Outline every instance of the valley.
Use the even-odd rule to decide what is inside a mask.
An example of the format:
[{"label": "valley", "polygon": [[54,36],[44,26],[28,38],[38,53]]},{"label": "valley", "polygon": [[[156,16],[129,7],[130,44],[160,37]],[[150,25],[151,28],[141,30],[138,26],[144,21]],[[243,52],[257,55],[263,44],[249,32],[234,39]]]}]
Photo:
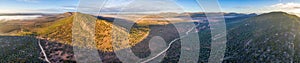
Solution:
[{"label": "valley", "polygon": [[[300,56],[298,50],[300,44],[298,39],[300,26],[299,25],[299,17],[282,12],[272,12],[259,15],[249,14],[237,14],[236,17],[225,18],[227,30],[227,47],[223,63],[232,62],[245,62],[243,61],[252,62],[299,62],[298,60]],[[151,38],[158,36],[162,37],[168,45],[171,43],[170,47],[166,50],[166,54],[162,61],[163,62],[175,62],[179,61],[180,52],[180,48],[182,48],[180,39],[176,40],[175,39],[180,37],[180,33],[192,32],[190,34],[198,34],[200,42],[200,51],[199,62],[207,62],[210,54],[211,31],[209,23],[205,17],[205,15],[195,13],[191,17],[196,21],[186,22],[174,22],[174,24],[181,26],[176,28],[173,24],[167,23],[158,23],[161,22],[166,22],[157,20],[158,22],[151,23],[152,20],[141,20],[141,24],[135,23],[131,29],[126,28],[121,24],[132,23],[132,21],[125,19],[124,23],[113,23],[116,18],[107,16],[94,18],[96,17],[85,14],[78,14],[81,16],[95,21],[95,32],[97,47],[100,57],[104,63],[121,62],[113,51],[116,51],[129,48],[137,57],[142,58],[148,57],[151,53],[148,45]],[[4,29],[7,25],[0,26],[3,30],[2,33],[10,33],[7,35],[1,35],[4,37],[0,37],[0,43],[5,45],[0,46],[6,50],[1,50],[9,53],[2,53],[2,56],[5,62],[17,59],[16,62],[24,62],[32,60],[36,60],[43,63],[45,58],[41,53],[37,41],[39,39],[45,51],[50,62],[75,62],[73,47],[93,48],[88,44],[84,46],[81,44],[72,43],[72,24],[74,17],[74,13],[66,13],[59,15],[62,17],[53,19],[49,21],[26,21],[27,25],[22,24],[15,27],[8,27],[12,29]],[[117,33],[124,34],[123,36],[129,36],[129,39],[117,39],[123,41],[129,40],[120,44],[117,49],[112,49],[113,45],[111,43],[112,39],[109,30],[112,30],[112,27],[116,27]],[[187,23],[192,23],[198,26],[194,29],[188,28]],[[31,53],[28,57],[26,51],[33,51],[36,53]],[[6,24],[10,23],[15,24],[17,23],[15,21],[1,23]],[[24,52],[21,54],[9,52],[17,52],[15,51]],[[82,23],[88,21],[87,19],[82,19]],[[79,36],[85,37],[85,34],[79,34]],[[21,50],[15,47],[22,47]],[[23,44],[32,45],[30,47]],[[154,17],[158,19],[163,17]],[[229,14],[225,14],[223,15],[229,16]],[[122,20],[122,18],[118,18],[118,20]],[[129,34],[125,32],[129,30]],[[87,25],[89,28],[91,25]],[[19,40],[13,40],[15,39],[21,39]],[[131,44],[129,46],[125,44]],[[23,47],[28,47],[28,49]],[[15,35],[8,35],[13,34]]]}]

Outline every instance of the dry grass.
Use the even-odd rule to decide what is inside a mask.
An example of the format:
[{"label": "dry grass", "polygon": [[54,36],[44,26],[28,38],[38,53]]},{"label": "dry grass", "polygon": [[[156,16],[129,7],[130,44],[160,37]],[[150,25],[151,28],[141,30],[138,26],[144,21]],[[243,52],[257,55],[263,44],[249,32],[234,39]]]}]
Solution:
[{"label": "dry grass", "polygon": [[[109,22],[103,20],[99,20],[91,16],[83,14],[77,14],[76,17],[81,17],[77,19],[80,21],[78,22],[93,23],[97,23],[93,25],[75,26],[74,28],[72,24],[75,16],[68,17],[60,20],[47,27],[38,29],[38,31],[36,31],[38,34],[38,36],[63,43],[81,47],[92,48],[96,48],[102,51],[107,52],[111,52],[114,50],[118,50],[126,48],[133,46],[141,41],[148,36],[150,30],[146,27],[142,27],[132,28],[130,32],[129,33],[125,31],[127,29],[117,26],[116,26]],[[95,26],[94,32],[94,37],[90,37],[92,36],[91,34],[93,30],[87,28],[94,28],[90,26]],[[76,41],[76,43],[72,43],[72,35],[74,35],[73,38],[73,42]],[[78,25],[82,25],[83,24],[77,23]],[[93,20],[97,20],[93,22],[90,21]],[[80,40],[84,38],[86,39],[82,40]],[[73,30],[73,34],[72,33],[72,28]],[[128,37],[129,38],[124,38],[124,37]]]}]

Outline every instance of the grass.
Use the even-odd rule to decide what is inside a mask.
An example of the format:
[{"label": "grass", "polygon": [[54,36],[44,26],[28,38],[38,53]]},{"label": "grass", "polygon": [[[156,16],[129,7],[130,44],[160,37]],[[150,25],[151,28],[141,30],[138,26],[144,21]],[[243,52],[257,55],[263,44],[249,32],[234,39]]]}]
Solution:
[{"label": "grass", "polygon": [[163,25],[170,24],[170,22],[164,18],[160,16],[156,15],[148,15],[150,16],[146,16],[141,19],[135,22],[139,25],[137,26],[143,26],[156,25]]},{"label": "grass", "polygon": [[[81,47],[90,48],[96,48],[102,51],[108,52],[112,52],[114,50],[118,50],[126,48],[133,46],[141,41],[148,36],[150,29],[147,27],[138,27],[132,28],[130,32],[126,32],[126,29],[119,26],[116,26],[111,23],[104,20],[100,20],[95,18],[95,17],[89,15],[77,13],[75,17],[75,15],[61,19],[52,23],[48,23],[46,24],[51,24],[50,26],[38,28],[33,31],[32,33],[36,33],[36,35],[45,38],[49,40],[57,41],[62,43]],[[73,22],[74,19],[78,19],[78,23],[74,23],[74,24],[79,25],[84,25],[82,26],[74,26],[73,28]],[[92,32],[96,33],[93,35],[96,37],[90,37],[89,33],[94,33]],[[81,39],[86,38],[88,37],[87,41],[91,41],[92,42],[87,42],[83,40],[79,40]],[[73,39],[78,40],[76,43],[72,43],[72,38],[73,37]],[[90,25],[94,25],[95,30],[90,30],[87,28],[94,28]],[[93,24],[85,25],[79,23],[86,23],[91,23]],[[118,41],[115,43],[113,43],[113,39],[114,40]],[[27,32],[23,34],[31,34]],[[73,36],[72,35],[72,34],[77,36],[75,37]],[[123,38],[127,36],[128,38]],[[74,18],[76,17],[80,17],[78,18]],[[93,46],[97,45],[96,46],[96,47]],[[113,47],[114,45],[115,49]],[[79,33],[76,32],[81,32]],[[88,38],[93,38],[91,39]]]},{"label": "grass", "polygon": [[[107,52],[111,52],[115,50],[118,50],[130,47],[140,42],[148,36],[150,30],[147,24],[138,23],[138,25],[142,24],[142,26],[136,26],[132,28],[131,28],[129,32],[126,31],[126,29],[120,26],[116,26],[114,25],[110,22],[103,20],[98,19],[93,16],[87,14],[75,13],[74,15],[60,19],[59,20],[40,23],[25,23],[28,25],[9,25],[11,24],[15,24],[19,22],[17,22],[11,21],[3,23],[1,23],[6,25],[0,25],[0,32],[12,34],[14,34],[18,36],[28,36],[28,35],[32,36],[36,36],[52,41],[56,41],[65,44],[82,47],[87,48],[96,48],[102,51]],[[81,25],[79,26],[73,26],[73,24],[77,25]],[[72,42],[72,38],[73,39],[75,39],[73,41],[77,41],[76,42]],[[74,22],[74,20],[75,19],[78,21]],[[117,41],[113,43],[114,39],[115,40]],[[87,24],[81,24],[83,23],[89,23]],[[124,37],[128,37],[129,38],[124,38]],[[95,34],[90,34],[93,33]]]},{"label": "grass", "polygon": [[[295,58],[287,56],[289,55],[293,55],[293,49],[291,48],[295,48],[296,52],[300,51],[296,49],[300,48],[296,46],[300,44],[295,44],[295,46],[296,47],[290,47],[292,43],[298,43],[297,39],[299,34],[298,33],[300,28],[299,23],[300,25],[299,21],[296,16],[281,12],[271,12],[273,13],[268,13],[264,14],[251,18],[247,19],[241,23],[236,28],[229,31],[227,35],[228,42],[227,43],[227,49],[225,58],[226,56],[231,57],[229,56],[236,57],[236,58],[225,61],[244,61],[253,62],[257,61],[264,62],[274,61],[275,60],[284,62],[288,61],[292,61],[290,60],[291,58],[295,59],[299,59],[298,55],[294,54]],[[237,59],[237,58],[241,58],[242,59]],[[261,60],[257,59],[260,58]]]},{"label": "grass", "polygon": [[[43,62],[42,60],[38,59],[39,55],[39,49],[36,42],[37,39],[36,39],[32,37],[2,37],[0,38],[1,40],[0,45],[2,49],[0,51],[1,52],[0,57],[0,62],[17,63],[33,62],[34,63],[39,62],[37,63]],[[3,40],[4,39],[6,40]]]}]

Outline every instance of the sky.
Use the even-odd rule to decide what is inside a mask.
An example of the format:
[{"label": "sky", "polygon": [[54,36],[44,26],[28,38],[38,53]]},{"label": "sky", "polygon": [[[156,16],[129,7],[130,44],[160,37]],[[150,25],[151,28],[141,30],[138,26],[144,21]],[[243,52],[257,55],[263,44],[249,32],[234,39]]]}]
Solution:
[{"label": "sky", "polygon": [[78,4],[78,0],[0,0],[0,13],[51,13],[62,12],[69,11],[67,7],[64,6],[76,6]]},{"label": "sky", "polygon": [[[88,12],[92,13],[103,12],[111,13],[122,12],[126,13],[127,12],[181,12],[203,12],[202,7],[199,5],[197,0],[107,0],[109,1],[103,0],[0,0],[0,13],[53,13],[74,12],[76,11],[81,12]],[[214,5],[218,5],[221,7],[215,9],[219,9],[223,12],[227,12],[248,13],[264,13],[274,11],[281,11],[298,14],[300,15],[300,0],[217,0],[218,4],[212,4]],[[205,0],[208,1],[210,0]]]}]

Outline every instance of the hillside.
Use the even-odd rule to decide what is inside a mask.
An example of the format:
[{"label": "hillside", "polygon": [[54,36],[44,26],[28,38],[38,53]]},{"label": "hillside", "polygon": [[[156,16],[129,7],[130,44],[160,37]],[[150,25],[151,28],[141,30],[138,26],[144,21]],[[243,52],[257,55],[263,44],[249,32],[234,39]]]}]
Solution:
[{"label": "hillside", "polygon": [[[93,32],[95,33],[95,37],[94,37],[97,48],[98,49],[102,51],[109,52],[113,51],[112,44],[112,39],[116,40],[120,40],[121,41],[117,43],[116,47],[119,47],[116,49],[121,49],[125,48],[130,47],[138,43],[144,39],[149,33],[149,29],[146,27],[136,27],[131,29],[130,33],[128,33],[125,31],[126,29],[119,26],[116,26],[110,22],[103,20],[98,19],[93,16],[85,14],[77,13],[73,13],[73,15],[61,19],[50,23],[44,23],[45,25],[49,25],[48,26],[37,28],[32,31],[31,32],[40,37],[45,38],[48,40],[55,41],[62,43],[76,46],[90,48],[94,48],[96,47],[92,47],[93,44],[82,41],[78,43],[72,43],[72,33],[73,19],[74,21],[75,17],[79,17],[75,19],[78,19],[82,21],[82,22],[86,22],[90,20],[96,20],[95,23],[95,29],[94,31],[88,30],[84,32]],[[118,33],[118,35],[123,35],[121,36],[117,36],[121,38],[112,38],[112,29],[116,30],[116,33]],[[75,33],[75,35],[86,36],[86,33],[82,32],[84,33]],[[123,37],[125,36],[129,36],[129,39],[124,39]],[[81,39],[79,38],[73,38],[74,39]],[[131,45],[126,45],[126,44],[130,44]],[[73,29],[73,30],[77,30],[75,29]]]},{"label": "hillside", "polygon": [[0,52],[1,52],[0,57],[0,62],[17,63],[23,63],[30,62],[39,63],[43,63],[44,61],[38,58],[40,58],[39,54],[40,56],[40,50],[37,43],[35,42],[38,40],[33,37],[27,37],[11,36],[0,36],[0,42],[1,46],[0,44],[1,49]]},{"label": "hillside", "polygon": [[300,25],[299,21],[299,17],[282,12],[272,12],[270,13],[262,14],[258,16],[246,19],[246,20],[235,27],[229,30],[227,38],[228,40],[227,44],[227,48],[225,58],[225,62],[273,62],[271,61],[278,62],[291,62],[289,61],[300,62],[295,60],[300,60],[298,52],[297,54],[297,52],[300,47],[299,46],[299,39]]}]

